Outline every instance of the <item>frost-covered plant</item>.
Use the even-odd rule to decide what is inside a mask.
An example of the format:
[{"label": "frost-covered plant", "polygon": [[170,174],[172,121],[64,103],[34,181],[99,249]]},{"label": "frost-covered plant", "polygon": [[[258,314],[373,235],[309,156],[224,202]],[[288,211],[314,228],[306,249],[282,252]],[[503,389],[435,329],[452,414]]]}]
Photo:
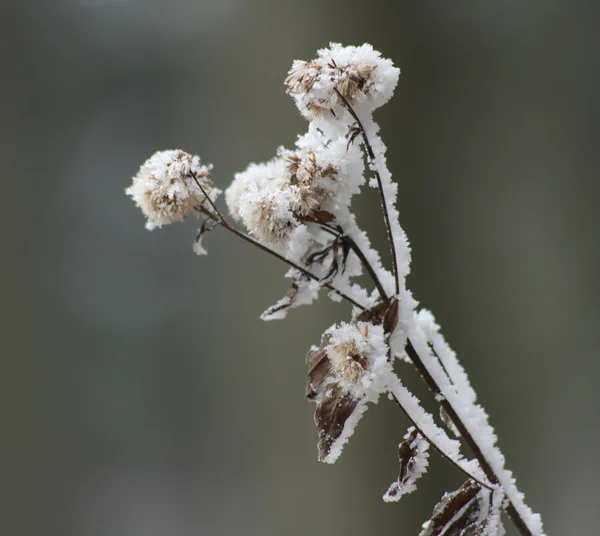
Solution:
[{"label": "frost-covered plant", "polygon": [[[332,44],[310,62],[294,61],[284,85],[308,123],[308,131],[299,137],[293,150],[280,148],[272,161],[251,165],[236,176],[224,195],[231,217],[246,228],[245,232],[232,225],[215,203],[220,193],[207,177],[212,166],[201,166],[199,158],[179,150],[158,152],[143,164],[127,191],[146,217],[148,229],[181,220],[192,212],[204,219],[193,248],[199,254],[206,254],[201,242],[205,232],[219,226],[289,264],[290,292],[262,314],[263,320],[283,319],[292,308],[312,303],[324,287],[333,301],[345,300],[353,306],[350,321],[337,324],[326,330],[319,345],[308,351],[307,397],[316,402],[315,421],[318,432],[318,459],[331,464],[337,460],[365,410],[383,394],[395,400],[412,423],[398,449],[399,474],[384,496],[384,501],[395,501],[416,489],[416,481],[427,471],[429,446],[464,473],[468,480],[459,489],[444,495],[420,535],[504,535],[500,514],[504,510],[522,535],[543,535],[541,516],[532,512],[523,499],[496,443],[497,439],[465,373],[429,311],[420,309],[404,283],[410,266],[410,249],[395,208],[397,189],[386,166],[385,148],[371,113],[391,99],[400,71],[368,44],[357,47]],[[378,189],[391,250],[392,270],[385,269],[351,210],[351,200],[366,184]],[[403,384],[393,366],[398,361],[414,365],[440,406],[442,428]],[[374,288],[367,289],[354,282],[365,271]],[[463,456],[460,439],[471,455]]]}]

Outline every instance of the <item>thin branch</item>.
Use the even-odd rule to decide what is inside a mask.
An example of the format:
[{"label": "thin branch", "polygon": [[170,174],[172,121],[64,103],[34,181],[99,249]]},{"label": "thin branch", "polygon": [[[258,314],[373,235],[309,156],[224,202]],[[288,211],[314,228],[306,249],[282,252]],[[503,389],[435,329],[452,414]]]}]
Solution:
[{"label": "thin branch", "polygon": [[442,457],[452,464],[462,472],[469,478],[480,484],[481,486],[491,490],[495,488],[475,477],[443,451],[431,438],[426,435],[418,425],[411,417],[407,410],[402,405],[398,399],[394,395],[394,399],[416,430],[438,453]]},{"label": "thin branch", "polygon": [[332,284],[322,281],[320,278],[304,268],[271,249],[265,246],[248,235],[238,230],[231,226],[225,221],[220,221],[221,225],[228,230],[248,242],[258,247],[262,250],[281,260],[311,279],[317,282],[322,286],[327,288],[337,294],[342,298],[363,311],[368,312],[367,308],[361,305],[352,298],[334,287]]},{"label": "thin branch", "polygon": [[335,229],[325,224],[318,222],[316,222],[322,229],[346,242],[346,243],[357,256],[362,264],[365,268],[376,287],[384,304],[389,307],[390,301],[374,269],[367,259],[362,251],[353,239],[349,235],[345,235],[343,232],[339,232]]},{"label": "thin branch", "polygon": [[223,215],[216,206],[200,183],[195,175],[192,176],[195,182],[205,196],[218,218],[218,220],[213,217],[215,216],[206,210],[206,214],[215,220],[215,222],[234,234],[239,237],[284,262],[301,273],[337,294],[342,298],[363,311],[368,312],[367,308],[361,305],[352,298],[334,287],[332,284],[322,281],[319,277],[282,255],[262,244],[248,235],[238,230],[229,224]]},{"label": "thin branch", "polygon": [[[400,288],[396,252],[393,236],[391,228],[389,214],[387,208],[386,200],[380,175],[377,170],[372,168],[372,172],[374,173],[378,186],[383,213],[392,257],[394,278],[395,278],[395,285],[396,295],[400,293]],[[336,87],[334,89],[356,122],[361,132],[361,134],[371,164],[375,164],[375,156],[365,130],[358,116],[348,101]]]}]

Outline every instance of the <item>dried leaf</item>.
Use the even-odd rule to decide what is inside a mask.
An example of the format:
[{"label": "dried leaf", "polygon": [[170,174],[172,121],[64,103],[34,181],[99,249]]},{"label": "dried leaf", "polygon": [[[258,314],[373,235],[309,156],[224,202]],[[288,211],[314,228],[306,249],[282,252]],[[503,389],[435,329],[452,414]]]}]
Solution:
[{"label": "dried leaf", "polygon": [[325,224],[333,222],[335,220],[335,216],[331,213],[327,211],[323,210],[314,210],[311,215],[316,222]]},{"label": "dried leaf", "polygon": [[332,446],[341,435],[343,431],[345,422],[351,416],[359,401],[346,391],[336,382],[329,385],[326,389],[321,400],[317,406],[315,413],[315,421],[318,431],[318,459],[324,462],[330,452]]},{"label": "dried leaf", "polygon": [[434,509],[431,519],[423,525],[423,530],[419,536],[438,536],[443,533],[446,536],[461,536],[465,530],[473,524],[479,522],[479,514],[481,505],[481,501],[478,495],[482,487],[473,480],[467,480],[459,489],[453,492],[444,494],[441,500]]},{"label": "dried leaf", "polygon": [[394,300],[384,314],[383,321],[383,327],[386,334],[391,334],[394,330],[397,324],[398,320],[398,312],[399,304],[397,300]]},{"label": "dried leaf", "polygon": [[415,483],[425,472],[428,465],[428,451],[429,443],[417,431],[413,426],[408,431],[398,449],[398,458],[400,463],[399,474],[397,480],[391,484],[383,499],[387,502],[397,501],[406,494],[410,493],[416,489]]},{"label": "dried leaf", "polygon": [[460,536],[482,536],[487,533],[485,532],[488,524],[488,519],[483,519],[483,520],[473,523],[465,528],[460,534]]},{"label": "dried leaf", "polygon": [[193,245],[193,249],[196,254],[200,256],[208,254],[202,245],[202,239],[205,233],[212,231],[215,224],[212,220],[206,219],[203,222],[201,227],[198,231]]},{"label": "dried leaf", "polygon": [[377,325],[381,324],[383,315],[385,314],[386,309],[384,303],[379,303],[367,311],[364,311],[357,316],[356,319],[357,321],[368,322]]},{"label": "dried leaf", "polygon": [[293,307],[295,303],[295,298],[298,292],[298,286],[296,282],[294,282],[284,297],[266,310],[261,314],[260,318],[265,321],[276,320],[285,318],[289,309]]},{"label": "dried leaf", "polygon": [[445,426],[457,437],[462,437],[459,431],[442,405],[440,407],[440,417]]},{"label": "dried leaf", "polygon": [[320,347],[314,347],[307,353],[306,360],[309,369],[307,374],[306,389],[306,396],[310,399],[315,399],[320,388],[326,379],[331,373],[331,365],[326,352],[325,348],[329,342],[329,337],[324,337]]}]

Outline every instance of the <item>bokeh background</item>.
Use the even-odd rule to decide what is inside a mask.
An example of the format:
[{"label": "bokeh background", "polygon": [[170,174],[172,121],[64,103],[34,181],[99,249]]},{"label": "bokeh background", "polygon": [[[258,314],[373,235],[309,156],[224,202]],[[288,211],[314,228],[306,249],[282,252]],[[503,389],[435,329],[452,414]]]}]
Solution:
[{"label": "bokeh background", "polygon": [[[331,40],[353,45],[369,42],[403,69],[395,99],[377,114],[399,189],[401,220],[413,244],[412,289],[423,305],[433,310],[468,371],[500,437],[500,443],[530,505],[542,514],[549,534],[597,534],[599,424],[600,274],[599,31],[600,3],[545,0],[394,1],[138,0],[3,0],[0,6],[0,159],[3,172],[3,304],[0,388],[0,533],[15,536],[358,535],[416,535],[443,491],[461,484],[461,474],[435,459],[418,492],[391,506],[380,500],[398,470],[394,450],[408,423],[387,399],[369,410],[336,466],[318,464],[312,405],[304,401],[305,352],[331,323],[348,318],[348,308],[321,299],[314,307],[294,310],[285,322],[262,323],[257,316],[285,292],[284,266],[217,230],[204,240],[210,256],[199,259],[190,249],[198,223],[192,221],[148,234],[141,215],[122,192],[141,163],[156,149],[183,148],[215,163],[214,180],[222,188],[251,161],[269,160],[279,144],[290,146],[307,127],[281,85],[293,58],[309,59]],[[368,191],[357,207],[363,225],[386,247],[376,196]],[[409,368],[401,373],[418,394],[427,393]]]}]

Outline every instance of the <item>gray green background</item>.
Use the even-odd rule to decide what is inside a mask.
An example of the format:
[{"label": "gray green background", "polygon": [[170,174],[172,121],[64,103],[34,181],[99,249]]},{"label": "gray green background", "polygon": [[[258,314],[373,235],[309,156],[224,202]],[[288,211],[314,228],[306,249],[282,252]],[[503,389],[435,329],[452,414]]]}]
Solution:
[{"label": "gray green background", "polygon": [[[419,491],[393,506],[380,500],[397,471],[395,449],[408,423],[387,399],[369,410],[336,466],[318,464],[311,404],[304,400],[305,352],[333,322],[348,319],[349,309],[322,299],[314,306],[293,311],[285,322],[262,323],[257,316],[285,292],[284,267],[219,230],[206,237],[207,258],[196,258],[191,248],[197,224],[192,221],[148,234],[139,212],[122,192],[141,163],[156,149],[182,148],[213,162],[215,184],[225,189],[235,172],[272,157],[278,145],[290,146],[306,126],[281,84],[294,58],[309,59],[331,40],[351,44],[369,42],[403,69],[395,99],[377,113],[399,191],[400,218],[413,244],[413,265],[409,283],[420,303],[433,310],[468,371],[500,437],[500,444],[531,506],[542,513],[550,535],[597,534],[599,409],[600,227],[599,3],[540,0],[266,2],[262,0],[192,1],[93,0],[3,1],[0,5],[0,165],[3,189],[2,262],[3,300],[0,388],[0,534],[14,536],[416,535],[443,491],[460,485],[462,476],[436,458]],[[386,243],[375,194],[370,191],[356,207],[361,221],[382,248]],[[417,393],[426,395],[421,383],[408,367],[400,373]]]}]

